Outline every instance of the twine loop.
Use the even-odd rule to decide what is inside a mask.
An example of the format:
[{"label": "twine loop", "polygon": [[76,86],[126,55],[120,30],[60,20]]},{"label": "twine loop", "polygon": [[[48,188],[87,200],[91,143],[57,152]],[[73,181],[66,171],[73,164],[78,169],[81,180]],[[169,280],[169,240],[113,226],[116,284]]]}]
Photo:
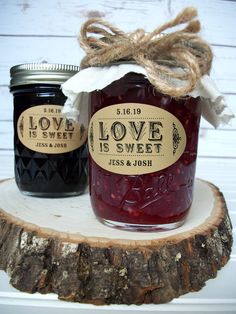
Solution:
[{"label": "twine loop", "polygon": [[[81,68],[96,66],[105,66],[115,62],[126,61],[134,62],[145,68],[149,80],[156,88],[159,92],[175,97],[181,97],[186,95],[194,89],[198,81],[204,74],[208,74],[211,68],[212,60],[212,52],[210,46],[200,37],[196,34],[200,31],[200,22],[194,18],[197,16],[197,9],[189,7],[185,9],[181,12],[172,20],[158,27],[148,34],[142,29],[138,29],[130,33],[126,33],[103,20],[95,18],[89,20],[83,24],[80,32],[79,41],[86,54],[81,63]],[[172,27],[188,23],[183,29],[175,31],[169,32]],[[162,33],[168,30],[165,34]]]}]

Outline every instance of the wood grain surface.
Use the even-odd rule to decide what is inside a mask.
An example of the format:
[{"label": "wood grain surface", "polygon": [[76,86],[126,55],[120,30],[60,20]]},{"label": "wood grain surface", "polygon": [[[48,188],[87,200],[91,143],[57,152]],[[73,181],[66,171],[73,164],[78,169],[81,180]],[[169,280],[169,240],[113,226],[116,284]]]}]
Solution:
[{"label": "wood grain surface", "polygon": [[[214,61],[211,75],[215,80],[221,92],[225,95],[232,110],[236,113],[236,18],[236,2],[228,0],[211,0],[207,1],[191,0],[125,0],[116,2],[111,0],[70,0],[66,1],[52,0],[48,1],[44,0],[37,1],[31,0],[0,0],[0,134],[0,179],[13,177],[13,160],[12,97],[8,90],[9,78],[9,67],[19,63],[45,61],[78,64],[83,54],[78,45],[76,38],[81,25],[88,17],[101,17],[110,21],[125,31],[130,31],[138,27],[142,27],[149,31],[173,16],[186,6],[192,5],[197,7],[202,25],[202,37],[212,44],[214,55]],[[199,156],[197,166],[197,176],[215,183],[225,195],[226,200],[235,231],[236,221],[236,141],[236,119],[228,126],[221,126],[218,130],[214,130],[208,123],[202,120],[201,125],[199,147]],[[204,309],[236,312],[236,276],[234,270],[236,266],[236,249],[234,245],[230,261],[213,284],[209,283],[201,292],[180,299],[179,309],[195,309],[203,314]],[[25,304],[32,304],[28,296],[14,295],[15,291],[7,284],[7,278],[2,273],[3,279],[0,283],[0,309],[4,313],[10,313],[9,306],[14,308],[12,304],[21,304],[22,307],[18,307],[18,312],[25,311]],[[173,311],[178,308],[178,302],[165,306],[164,311]],[[42,304],[48,307],[48,303],[37,303],[34,297],[32,302],[42,309]],[[82,311],[89,312],[92,308],[83,308]],[[157,309],[145,308],[145,311],[154,311]],[[188,304],[184,303],[185,298],[190,298]],[[52,297],[52,309],[56,306],[54,302]],[[134,307],[128,311],[138,311]],[[194,298],[199,298],[198,302],[194,302]],[[5,296],[5,291],[11,291]],[[214,306],[217,302],[222,305]],[[64,309],[69,309],[66,304]]]},{"label": "wood grain surface", "polygon": [[141,304],[152,303],[159,304],[169,302],[173,299],[189,292],[198,291],[204,286],[206,281],[216,277],[218,271],[229,261],[232,245],[232,227],[224,198],[216,186],[206,181],[195,180],[194,200],[185,224],[175,230],[146,233],[115,230],[99,223],[93,214],[88,193],[78,197],[59,199],[44,199],[28,197],[19,192],[13,180],[3,180],[0,185],[0,269],[5,270],[10,276],[10,281],[13,286],[24,292],[56,293],[60,299],[68,301],[87,303],[98,305],[111,304]]}]

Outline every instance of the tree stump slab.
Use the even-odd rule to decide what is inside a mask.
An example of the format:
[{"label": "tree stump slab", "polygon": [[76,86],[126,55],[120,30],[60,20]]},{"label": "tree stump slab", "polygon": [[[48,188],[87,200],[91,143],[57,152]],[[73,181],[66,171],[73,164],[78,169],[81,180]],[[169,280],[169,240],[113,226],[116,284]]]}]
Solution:
[{"label": "tree stump slab", "polygon": [[232,227],[224,198],[216,186],[203,180],[196,180],[194,202],[184,225],[175,230],[162,232],[132,232],[113,229],[103,225],[96,220],[91,208],[88,194],[72,198],[54,199],[45,199],[25,196],[19,192],[13,179],[0,182],[0,268],[6,271],[10,277],[10,283],[16,288],[25,292],[56,293],[60,299],[77,302],[90,303],[99,305],[106,304],[124,304],[163,303],[167,302],[186,293],[200,290],[208,279],[216,277],[218,270],[226,264],[229,259],[232,245]]}]

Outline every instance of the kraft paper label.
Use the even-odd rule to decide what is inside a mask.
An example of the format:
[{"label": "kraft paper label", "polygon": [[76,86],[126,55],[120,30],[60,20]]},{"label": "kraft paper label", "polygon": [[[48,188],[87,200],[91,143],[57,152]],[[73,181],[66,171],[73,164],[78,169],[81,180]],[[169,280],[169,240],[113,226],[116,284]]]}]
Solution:
[{"label": "kraft paper label", "polygon": [[84,126],[71,119],[68,119],[64,116],[61,113],[63,106],[46,104],[44,105],[34,106],[22,112],[17,122],[17,133],[20,140],[26,147],[34,151],[42,153],[53,154],[64,153],[72,151],[80,147],[87,139],[87,130]]},{"label": "kraft paper label", "polygon": [[114,173],[126,175],[134,175],[152,173],[166,168],[176,162],[184,152],[186,145],[186,134],[183,126],[179,120],[173,115],[167,111],[151,105],[136,103],[127,103],[123,104],[118,104],[106,107],[96,112],[92,117],[89,124],[89,130],[88,139],[90,155],[95,162],[102,168]]}]

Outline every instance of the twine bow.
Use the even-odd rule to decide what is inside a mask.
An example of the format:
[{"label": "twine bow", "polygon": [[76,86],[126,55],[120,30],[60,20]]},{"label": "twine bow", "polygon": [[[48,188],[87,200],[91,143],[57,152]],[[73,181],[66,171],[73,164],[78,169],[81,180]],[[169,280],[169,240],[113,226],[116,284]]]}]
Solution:
[{"label": "twine bow", "polygon": [[[194,19],[197,15],[197,10],[191,7],[185,9],[172,20],[158,27],[152,33],[147,33],[142,29],[138,29],[131,33],[126,33],[115,27],[109,23],[100,19],[90,19],[86,22],[82,26],[79,38],[80,44],[85,51],[86,55],[81,62],[81,68],[93,66],[104,66],[118,61],[125,60],[133,61],[145,68],[149,81],[155,86],[158,91],[173,97],[179,97],[184,96],[193,90],[201,76],[210,72],[212,60],[212,51],[208,44],[197,35],[200,29],[200,22]],[[163,35],[163,32],[173,27],[184,23],[188,23],[185,28]],[[89,33],[96,36],[88,36]]]}]

